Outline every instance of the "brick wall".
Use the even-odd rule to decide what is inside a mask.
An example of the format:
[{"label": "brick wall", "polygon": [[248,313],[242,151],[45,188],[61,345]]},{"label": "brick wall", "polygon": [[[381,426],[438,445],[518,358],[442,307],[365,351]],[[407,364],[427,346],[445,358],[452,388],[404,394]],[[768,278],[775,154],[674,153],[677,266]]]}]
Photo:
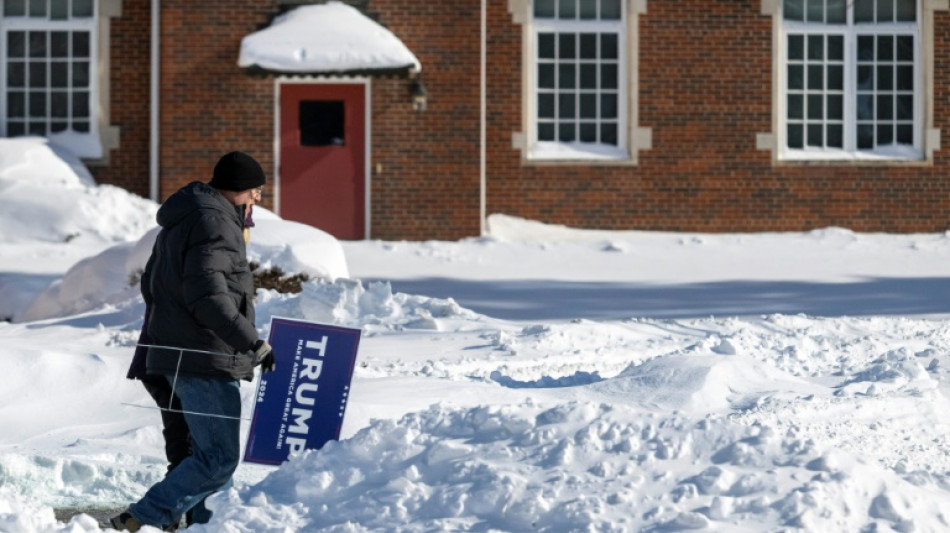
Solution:
[{"label": "brick wall", "polygon": [[[919,232],[944,231],[950,223],[950,185],[947,150],[936,152],[933,165],[773,164],[769,152],[755,150],[756,134],[772,131],[771,18],[760,14],[760,0],[653,0],[640,18],[640,126],[652,129],[653,149],[640,152],[638,166],[526,165],[511,144],[512,132],[522,132],[521,27],[513,22],[506,2],[489,2],[487,211],[588,228],[705,231],[796,231],[838,225],[860,231]],[[369,14],[393,31],[419,57],[430,97],[424,114],[412,110],[408,79],[379,77],[371,82],[371,237],[386,239],[455,239],[479,232],[479,0],[370,0]],[[273,176],[274,79],[250,76],[236,66],[240,38],[264,25],[276,10],[276,1],[231,0],[204,2],[162,0],[161,194],[163,199],[190,180],[207,180],[219,155],[234,148],[250,152]],[[95,170],[101,181],[119,184],[146,195],[148,150],[148,0],[124,0],[122,17],[113,21],[113,122],[122,126],[122,150],[114,153],[109,167]],[[935,21],[935,126],[950,138],[950,13],[938,10]]]},{"label": "brick wall", "polygon": [[[257,157],[269,176],[273,176],[273,79],[250,76],[236,66],[241,37],[262,27],[277,10],[275,3],[250,0],[210,2],[163,0],[161,22],[160,145],[160,199],[164,199],[188,182],[195,180],[207,181],[219,156],[231,150],[243,150]],[[109,154],[107,165],[90,167],[98,182],[118,185],[144,197],[149,196],[150,67],[151,0],[123,0],[121,17],[113,18],[111,24],[111,124],[120,126],[120,147]],[[264,205],[270,205],[271,197],[267,192]]]},{"label": "brick wall", "polygon": [[412,109],[409,79],[378,79],[372,81],[372,195],[371,220],[373,237],[385,239],[452,239],[479,234],[479,1],[434,2],[427,0],[372,0],[369,10],[405,43],[421,62],[424,83],[429,93],[428,108],[420,114]]},{"label": "brick wall", "polygon": [[[521,79],[516,73],[521,70],[521,28],[513,23],[504,3],[492,5],[490,15],[490,97],[488,211],[587,228],[705,231],[794,231],[830,226],[844,226],[859,231],[923,232],[946,230],[950,221],[950,182],[945,152],[937,152],[933,166],[917,166],[772,164],[770,153],[755,149],[755,134],[771,131],[772,88],[771,71],[771,18],[761,15],[759,0],[681,0],[648,2],[648,12],[640,17],[640,126],[652,128],[653,149],[640,152],[638,167],[559,166],[522,166],[519,153],[510,148],[510,133],[520,131]],[[935,25],[935,126],[950,136],[947,119],[950,72],[947,56],[950,39],[950,16],[938,10]]]},{"label": "brick wall", "polygon": [[[277,10],[274,3],[254,0],[224,0],[212,2],[196,2],[189,0],[162,0],[161,117],[160,151],[161,197],[166,198],[182,186],[194,180],[208,181],[218,157],[232,150],[245,151],[257,159],[269,177],[274,175],[273,139],[274,133],[274,82],[270,78],[251,76],[237,66],[240,43],[244,36],[261,28]],[[271,206],[271,189],[265,189],[265,206]]]}]

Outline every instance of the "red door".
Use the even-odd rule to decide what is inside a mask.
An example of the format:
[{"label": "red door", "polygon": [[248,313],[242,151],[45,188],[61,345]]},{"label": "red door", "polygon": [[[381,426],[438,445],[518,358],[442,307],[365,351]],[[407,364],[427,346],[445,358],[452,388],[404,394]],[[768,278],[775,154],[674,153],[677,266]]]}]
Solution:
[{"label": "red door", "polygon": [[301,222],[321,229],[340,239],[353,240],[366,238],[365,201],[365,86],[360,84],[281,84],[280,89],[280,137],[279,141],[280,203],[280,215],[285,219]]}]

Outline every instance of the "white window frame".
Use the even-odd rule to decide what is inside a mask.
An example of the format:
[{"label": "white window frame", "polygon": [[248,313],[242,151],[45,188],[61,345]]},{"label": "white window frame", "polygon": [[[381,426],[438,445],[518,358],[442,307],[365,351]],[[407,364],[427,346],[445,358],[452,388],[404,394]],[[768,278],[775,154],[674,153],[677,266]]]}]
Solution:
[{"label": "white window frame", "polygon": [[[940,130],[933,127],[933,12],[938,9],[947,10],[947,4],[938,0],[917,0],[917,16],[915,22],[874,23],[853,24],[853,5],[849,1],[846,25],[809,24],[783,20],[783,0],[762,0],[762,13],[773,17],[774,30],[773,35],[773,132],[757,134],[756,144],[759,149],[771,150],[774,163],[843,162],[853,164],[933,164],[933,152],[940,149]],[[845,35],[845,83],[844,150],[835,150],[821,148],[791,149],[787,148],[787,42],[788,34],[804,32]],[[857,64],[857,35],[913,35],[915,40],[914,63],[914,109],[913,144],[903,146],[893,145],[872,150],[858,150],[856,146],[857,110],[856,68]]]},{"label": "white window frame", "polygon": [[[7,137],[7,97],[8,93],[7,80],[7,61],[6,50],[8,33],[12,31],[41,31],[45,32],[64,31],[89,31],[89,36],[89,128],[89,132],[78,132],[70,129],[62,132],[53,132],[47,128],[46,138],[51,142],[64,147],[83,159],[100,159],[104,157],[103,141],[100,134],[100,122],[102,118],[101,99],[99,94],[101,53],[99,30],[99,1],[93,1],[93,13],[91,17],[83,18],[70,18],[66,20],[56,20],[26,16],[20,17],[5,17],[0,13],[0,79],[0,136]],[[48,102],[46,122],[50,122],[50,107]],[[46,91],[48,95],[51,89],[47,87]]]},{"label": "white window frame", "polygon": [[[639,16],[647,12],[647,0],[621,0],[621,20],[581,20],[535,19],[532,0],[508,0],[508,6],[514,21],[522,26],[523,131],[513,133],[512,146],[521,151],[523,164],[637,165],[638,151],[650,149],[652,145],[651,129],[638,127],[638,77],[637,69]],[[538,83],[537,76],[539,60],[538,35],[542,33],[600,33],[616,31],[618,36],[617,145],[607,145],[600,143],[545,141],[538,141]],[[579,116],[579,105],[575,105],[575,111]],[[599,125],[602,117],[598,116],[595,122]],[[578,115],[575,122],[582,122]]]},{"label": "white window frame", "polygon": [[[591,21],[547,19],[534,19],[532,26],[532,52],[529,76],[533,97],[529,99],[530,133],[529,158],[550,160],[561,159],[626,159],[630,156],[627,147],[627,94],[629,90],[626,83],[627,67],[626,35],[622,9],[621,21]],[[599,130],[603,122],[615,122],[617,126],[617,145],[611,145],[599,142],[567,141],[543,141],[539,139],[539,124],[544,121],[538,118],[538,100],[541,94],[553,94],[556,98],[562,92],[556,81],[554,89],[540,89],[537,75],[540,63],[550,63],[539,58],[539,36],[552,33],[557,36],[564,34],[591,34],[616,33],[618,54],[617,60],[605,60],[601,57],[584,62],[596,65],[598,72],[604,64],[617,64],[617,115],[614,120],[606,121],[599,112],[593,120]],[[582,89],[576,87],[570,91],[577,95],[575,101],[575,117],[567,121],[577,125],[581,123],[579,98],[581,94],[594,94],[598,96],[615,92],[599,89]],[[557,73],[559,65],[572,61],[562,61],[558,58],[554,60],[555,80],[559,79]],[[555,120],[554,138],[559,137],[560,121]],[[580,68],[575,70],[575,78],[579,87]],[[582,60],[578,57],[573,60],[574,65],[580,66]],[[559,106],[556,100],[554,105],[556,114]],[[580,48],[579,38],[576,47]]]}]

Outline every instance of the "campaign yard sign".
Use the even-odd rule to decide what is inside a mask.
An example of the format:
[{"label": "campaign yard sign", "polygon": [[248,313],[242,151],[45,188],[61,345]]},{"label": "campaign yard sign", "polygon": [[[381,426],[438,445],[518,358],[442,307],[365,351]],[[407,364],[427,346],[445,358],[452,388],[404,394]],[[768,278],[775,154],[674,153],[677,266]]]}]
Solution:
[{"label": "campaign yard sign", "polygon": [[276,369],[261,376],[258,388],[243,461],[262,464],[279,465],[292,455],[307,449],[320,449],[326,442],[339,438],[359,344],[360,330],[319,324],[291,319],[272,317],[269,342],[274,350]]}]

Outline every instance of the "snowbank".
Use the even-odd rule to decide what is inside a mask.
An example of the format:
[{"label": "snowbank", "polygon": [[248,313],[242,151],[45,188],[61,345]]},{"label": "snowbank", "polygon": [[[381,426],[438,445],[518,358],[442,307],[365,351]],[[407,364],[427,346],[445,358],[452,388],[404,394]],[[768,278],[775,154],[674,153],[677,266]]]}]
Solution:
[{"label": "snowbank", "polygon": [[75,242],[90,246],[127,240],[130,236],[139,237],[153,225],[157,204],[116,187],[96,184],[79,159],[66,150],[59,148],[40,138],[0,139],[0,193],[3,197],[4,206],[0,213],[0,243],[14,243],[39,242],[62,243]]},{"label": "snowbank", "polygon": [[75,533],[100,531],[96,520],[85,514],[77,515],[65,524],[56,520],[54,514],[53,509],[21,495],[6,487],[0,486],[0,531],[7,533],[27,532],[34,533]]},{"label": "snowbank", "polygon": [[[138,281],[147,261],[160,228],[156,226],[137,242],[118,244],[93,257],[82,260],[68,270],[62,278],[52,283],[13,319],[18,322],[26,322],[73,315],[96,309],[104,305],[118,305],[139,297]],[[340,243],[328,234],[314,227],[283,220],[262,208],[255,208],[256,225],[253,229],[248,252],[248,260],[259,262],[262,268],[279,267],[286,273],[305,273],[312,278],[333,280],[348,277],[346,262]]]},{"label": "snowbank", "polygon": [[268,322],[271,316],[294,317],[313,322],[360,328],[391,330],[416,329],[437,331],[459,321],[478,320],[479,315],[463,308],[454,301],[398,293],[394,294],[389,283],[381,282],[370,283],[366,288],[360,280],[339,279],[332,282],[325,280],[315,280],[305,283],[300,294],[281,295],[273,291],[261,294],[256,310],[260,322]]},{"label": "snowbank", "polygon": [[158,205],[117,187],[96,184],[87,170],[75,155],[41,138],[0,139],[0,193],[3,197],[3,207],[0,211],[0,244],[4,249],[3,260],[5,267],[0,274],[0,320],[9,320],[20,314],[43,289],[70,266],[115,244],[137,239],[153,226]]},{"label": "snowbank", "polygon": [[786,528],[805,531],[859,531],[876,524],[878,531],[940,531],[949,526],[941,509],[947,502],[935,485],[912,483],[893,472],[844,453],[825,450],[806,438],[782,434],[766,424],[743,426],[718,415],[701,419],[640,411],[619,404],[569,403],[547,408],[535,405],[449,409],[435,406],[397,421],[377,421],[350,439],[297,457],[257,484],[214,497],[210,506],[216,514],[212,523],[194,531],[279,531],[284,526],[296,531],[343,530],[356,523],[359,530],[444,531],[450,530],[541,531],[674,531],[687,530],[770,531]]},{"label": "snowbank", "polygon": [[339,241],[324,231],[308,225],[282,219],[257,205],[254,210],[256,226],[251,231],[251,239],[248,248],[248,260],[260,264],[262,268],[278,267],[288,274],[305,273],[314,278],[332,280],[349,277],[346,259]]}]

